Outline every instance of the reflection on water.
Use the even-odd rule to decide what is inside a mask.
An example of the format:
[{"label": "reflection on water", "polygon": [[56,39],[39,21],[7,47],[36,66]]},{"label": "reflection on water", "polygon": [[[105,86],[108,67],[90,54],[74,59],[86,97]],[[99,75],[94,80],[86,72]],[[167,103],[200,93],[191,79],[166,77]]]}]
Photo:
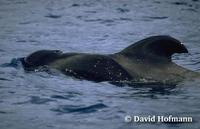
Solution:
[{"label": "reflection on water", "polygon": [[[56,71],[40,72],[25,72],[19,64],[18,60],[13,58],[18,58],[40,49],[56,49],[68,52],[112,53],[117,52],[136,41],[152,35],[170,35],[180,40],[186,45],[189,50],[189,54],[173,55],[173,61],[185,67],[196,71],[200,70],[199,60],[200,56],[199,48],[200,22],[199,15],[200,0],[178,0],[174,1],[166,0],[160,1],[156,0],[150,1],[133,0],[119,1],[103,0],[69,1],[71,0],[47,1],[41,0],[37,1],[9,0],[0,0],[0,7],[0,91],[0,129],[14,129],[31,128],[47,129],[78,128],[84,129],[107,128],[111,129],[122,128],[139,128],[143,129],[150,128],[172,128],[189,129],[187,128],[199,129],[200,111],[200,86],[199,80],[188,81],[175,86],[165,86],[158,84],[151,84],[119,85],[113,85],[106,82],[98,83],[75,79],[61,74]],[[176,116],[192,116],[194,121],[193,123],[172,124],[168,123],[131,123],[129,124],[124,122],[125,115],[171,115]]]}]

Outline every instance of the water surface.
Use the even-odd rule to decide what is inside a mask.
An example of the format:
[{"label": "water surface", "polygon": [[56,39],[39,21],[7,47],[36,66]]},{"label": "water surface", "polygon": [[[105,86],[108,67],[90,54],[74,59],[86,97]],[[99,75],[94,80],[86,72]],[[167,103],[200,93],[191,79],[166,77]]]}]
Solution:
[{"label": "water surface", "polygon": [[[35,1],[27,0],[0,0],[0,64],[8,63],[14,58],[25,56],[36,50],[45,49],[58,49],[67,52],[85,52],[107,54],[117,52],[131,44],[146,37],[154,35],[170,35],[180,40],[186,45],[189,50],[189,54],[174,55],[173,61],[185,67],[195,71],[200,71],[200,43],[200,20],[199,16],[200,12],[200,1],[196,0],[175,0],[177,1],[164,0],[160,1],[156,0],[149,1],[139,0],[126,0],[122,1],[118,0],[56,0],[39,0]],[[63,129],[70,128],[92,129],[105,128],[112,129],[131,128],[150,129],[154,128],[161,129],[177,129],[200,128],[200,85],[198,81],[184,82],[174,87],[164,88],[159,88],[120,86],[113,85],[106,82],[98,83],[71,78],[56,72],[50,74],[43,72],[29,73],[25,72],[20,65],[6,67],[1,65],[0,70],[0,129]],[[125,115],[171,115],[178,116],[192,116],[194,121],[190,123],[175,124],[167,123],[125,123],[124,120]],[[163,87],[159,85],[156,87]]]}]

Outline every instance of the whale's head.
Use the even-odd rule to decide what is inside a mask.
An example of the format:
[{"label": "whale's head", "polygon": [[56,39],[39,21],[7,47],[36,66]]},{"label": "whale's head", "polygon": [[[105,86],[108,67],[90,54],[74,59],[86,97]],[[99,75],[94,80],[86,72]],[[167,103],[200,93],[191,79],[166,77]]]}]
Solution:
[{"label": "whale's head", "polygon": [[24,68],[29,69],[35,68],[39,66],[42,66],[47,65],[57,59],[62,55],[62,51],[58,50],[39,50],[41,51],[37,51],[33,53],[26,57],[24,57],[20,59]]}]

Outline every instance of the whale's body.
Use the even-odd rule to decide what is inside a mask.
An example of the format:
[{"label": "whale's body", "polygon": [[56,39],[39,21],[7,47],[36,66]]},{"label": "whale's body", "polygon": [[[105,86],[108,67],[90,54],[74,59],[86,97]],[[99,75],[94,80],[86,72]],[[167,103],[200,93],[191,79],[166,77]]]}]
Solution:
[{"label": "whale's body", "polygon": [[20,58],[25,69],[26,70],[33,70],[45,66],[56,69],[67,75],[70,75],[81,79],[85,79],[98,82],[103,81],[109,81],[113,82],[118,81],[132,81],[149,80],[153,80],[159,82],[180,82],[188,78],[200,77],[200,74],[187,69],[180,66],[172,62],[171,57],[174,53],[188,53],[188,51],[184,45],[179,41],[169,36],[153,36],[137,42],[131,45],[120,52],[114,54],[100,55],[102,54],[79,53],[63,53],[58,50],[43,50],[37,51],[24,58]]}]

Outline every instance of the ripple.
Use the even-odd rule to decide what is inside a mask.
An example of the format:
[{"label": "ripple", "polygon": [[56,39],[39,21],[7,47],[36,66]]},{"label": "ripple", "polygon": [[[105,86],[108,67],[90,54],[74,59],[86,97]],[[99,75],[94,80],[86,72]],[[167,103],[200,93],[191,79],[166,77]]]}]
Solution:
[{"label": "ripple", "polygon": [[81,94],[78,93],[70,92],[68,94],[62,95],[52,95],[51,98],[60,99],[64,99],[68,100],[69,99],[77,96]]},{"label": "ripple", "polygon": [[179,5],[188,5],[188,3],[186,2],[173,2],[170,4]]},{"label": "ripple", "polygon": [[[133,94],[131,94],[132,97],[147,98],[155,99],[159,96],[164,96],[177,95],[181,93],[181,92],[176,89],[176,87],[165,87],[165,88],[161,86],[157,85],[157,87],[152,88],[148,88],[144,87],[146,88],[141,87],[130,89],[130,90],[134,91]],[[128,95],[125,94],[125,97],[130,97],[130,94]],[[124,97],[123,95],[122,97]]]},{"label": "ripple", "polygon": [[18,67],[22,65],[20,65],[21,63],[20,58],[13,58],[10,63],[5,63],[0,65],[0,67],[11,67],[18,68]]},{"label": "ripple", "polygon": [[61,15],[49,14],[44,17],[56,19],[63,17]]},{"label": "ripple", "polygon": [[83,11],[86,13],[97,13],[97,11]]},{"label": "ripple", "polygon": [[31,99],[27,101],[15,103],[13,104],[20,104],[18,105],[23,104],[31,103],[34,104],[44,104],[52,101],[56,101],[51,99],[45,98],[41,98],[37,96],[31,96]]},{"label": "ripple", "polygon": [[47,98],[41,98],[37,96],[32,96],[30,102],[30,103],[35,104],[44,104],[51,101],[55,101]]},{"label": "ripple", "polygon": [[118,19],[84,19],[85,22],[99,22],[101,24],[105,24],[103,25],[109,26],[114,25]]},{"label": "ripple", "polygon": [[8,113],[4,111],[0,111],[0,114],[6,114]]},{"label": "ripple", "polygon": [[132,19],[130,18],[121,18],[118,20],[127,21],[132,21]]},{"label": "ripple", "polygon": [[19,1],[17,2],[12,3],[14,4],[27,4],[27,2],[25,1]]},{"label": "ripple", "polygon": [[24,25],[33,23],[33,21],[23,21],[25,22],[21,22],[18,24]]},{"label": "ripple", "polygon": [[0,52],[6,52],[2,49],[0,49]]},{"label": "ripple", "polygon": [[129,9],[121,8],[117,8],[116,10],[120,13],[125,13],[131,11]]},{"label": "ripple", "polygon": [[70,6],[74,7],[79,7],[80,5],[75,3]]},{"label": "ripple", "polygon": [[193,5],[186,2],[172,2],[171,4],[179,6],[183,6],[192,7]]},{"label": "ripple", "polygon": [[114,23],[116,21],[112,19],[104,19],[106,20],[101,20],[100,23],[105,24],[110,23]]},{"label": "ripple", "polygon": [[12,81],[10,79],[2,78],[0,78],[0,80],[5,81]]},{"label": "ripple", "polygon": [[99,104],[96,104],[88,106],[81,106],[67,105],[61,105],[56,109],[51,109],[51,111],[53,111],[58,112],[63,114],[64,113],[75,113],[73,112],[82,113],[90,113],[99,111],[100,109],[107,108],[107,106],[101,103],[97,103]]},{"label": "ripple", "polygon": [[161,4],[161,2],[159,1],[155,1],[152,3]]},{"label": "ripple", "polygon": [[143,17],[146,18],[159,20],[166,19],[169,17],[165,16],[151,16],[153,17],[150,16],[148,17]]},{"label": "ripple", "polygon": [[182,10],[194,12],[199,12],[197,10],[190,8],[186,9],[180,9]]},{"label": "ripple", "polygon": [[97,22],[101,24],[103,24],[107,26],[110,26],[120,22],[127,21],[134,21],[130,18],[122,17],[121,18],[107,19],[98,19],[100,18],[96,19],[81,19],[84,20],[86,22]]},{"label": "ripple", "polygon": [[[95,22],[102,21],[102,19],[86,19],[83,21],[88,22]],[[82,17],[80,16],[76,17],[78,18]]]},{"label": "ripple", "polygon": [[176,87],[177,83],[175,79],[174,82],[169,81],[167,80],[162,82],[154,80],[142,79],[139,80],[129,81],[113,82],[108,82],[114,85],[122,87],[123,86],[129,86],[135,88],[148,88],[155,89],[159,88],[158,89],[162,88],[163,89],[168,88],[172,88]]}]

